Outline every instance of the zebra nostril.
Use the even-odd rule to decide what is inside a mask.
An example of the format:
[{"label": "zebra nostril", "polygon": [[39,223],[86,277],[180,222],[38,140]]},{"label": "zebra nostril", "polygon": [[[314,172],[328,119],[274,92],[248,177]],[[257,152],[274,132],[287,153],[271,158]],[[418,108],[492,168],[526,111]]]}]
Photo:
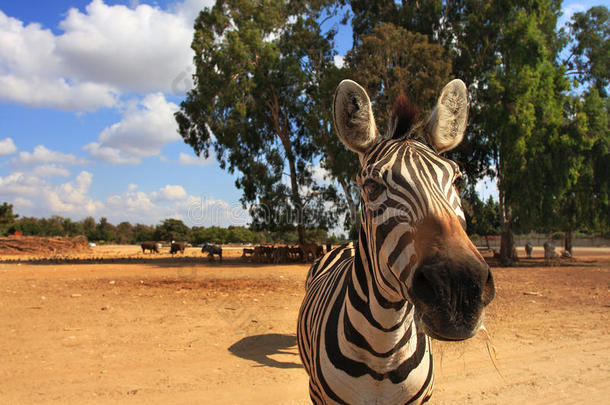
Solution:
[{"label": "zebra nostril", "polygon": [[429,306],[433,305],[436,301],[436,290],[434,287],[434,283],[426,277],[425,271],[421,269],[417,269],[413,279],[413,290],[415,297],[419,300],[425,305]]}]

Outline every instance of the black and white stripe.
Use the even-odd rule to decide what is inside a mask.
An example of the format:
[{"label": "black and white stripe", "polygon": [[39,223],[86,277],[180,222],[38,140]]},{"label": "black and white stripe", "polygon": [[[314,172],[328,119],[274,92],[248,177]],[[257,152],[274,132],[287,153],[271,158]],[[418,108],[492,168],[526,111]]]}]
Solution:
[{"label": "black and white stripe", "polygon": [[404,97],[397,100],[392,119],[397,132],[384,139],[378,135],[369,98],[364,89],[353,81],[344,80],[337,88],[333,105],[335,124],[340,139],[359,156],[362,168],[357,179],[362,188],[361,227],[357,246],[347,245],[328,253],[312,265],[306,281],[306,294],[298,316],[297,337],[302,362],[310,377],[310,397],[315,404],[421,404],[431,396],[434,380],[429,337],[445,340],[462,340],[473,336],[481,325],[484,307],[494,298],[494,284],[489,268],[464,231],[464,216],[454,182],[460,175],[457,165],[438,154],[456,146],[461,141],[467,117],[468,96],[464,82],[455,79],[443,89],[436,108],[425,124],[413,126],[417,112]]},{"label": "black and white stripe", "polygon": [[298,340],[302,361],[311,378],[310,393],[314,403],[382,404],[399,403],[421,403],[431,394],[433,383],[433,370],[429,338],[416,326],[414,306],[406,299],[408,294],[404,280],[408,278],[410,270],[418,264],[414,244],[416,225],[424,216],[456,214],[463,218],[457,193],[452,184],[457,174],[457,166],[452,162],[437,155],[425,145],[415,141],[397,141],[393,140],[379,145],[369,155],[358,180],[362,184],[369,180],[385,183],[387,189],[375,201],[369,201],[363,194],[362,226],[357,246],[347,245],[330,252],[311,267],[306,284],[307,293],[299,315]]}]

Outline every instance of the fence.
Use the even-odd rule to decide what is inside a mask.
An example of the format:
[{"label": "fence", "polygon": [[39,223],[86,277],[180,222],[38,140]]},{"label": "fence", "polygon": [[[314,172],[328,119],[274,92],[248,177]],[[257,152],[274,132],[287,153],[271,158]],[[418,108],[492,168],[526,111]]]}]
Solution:
[{"label": "fence", "polygon": [[[563,238],[559,239],[552,239],[550,235],[539,235],[527,236],[515,235],[514,240],[516,246],[524,246],[528,241],[534,246],[543,246],[544,243],[550,241],[557,247],[563,247]],[[584,238],[581,237],[572,239],[572,245],[575,247],[606,247],[610,246],[610,239],[606,239],[601,237],[592,237]],[[493,249],[500,249],[501,237],[497,235],[491,235],[486,238],[484,237],[480,237],[473,239],[475,246],[480,247],[486,247],[488,246]]]}]

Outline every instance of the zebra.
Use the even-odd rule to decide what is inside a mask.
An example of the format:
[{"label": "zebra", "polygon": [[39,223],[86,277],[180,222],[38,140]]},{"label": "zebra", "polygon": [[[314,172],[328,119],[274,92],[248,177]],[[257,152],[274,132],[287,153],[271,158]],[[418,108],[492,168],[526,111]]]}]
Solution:
[{"label": "zebra", "polygon": [[357,178],[362,190],[361,223],[357,245],[351,243],[332,250],[314,262],[306,278],[306,292],[298,316],[297,339],[300,358],[309,376],[309,393],[314,404],[384,404],[423,403],[431,397],[434,381],[430,338],[453,341],[470,338],[481,328],[484,309],[495,296],[494,282],[489,267],[465,233],[465,220],[455,182],[460,175],[458,165],[439,154],[455,147],[461,142],[467,120],[468,96],[465,84],[457,79],[444,86],[436,107],[427,121],[414,124],[419,112],[403,95],[395,103],[387,137],[380,137],[376,127],[369,97],[361,86],[350,80],[343,80],[336,89],[333,104],[333,113],[338,136],[347,147],[359,155],[361,170]]}]

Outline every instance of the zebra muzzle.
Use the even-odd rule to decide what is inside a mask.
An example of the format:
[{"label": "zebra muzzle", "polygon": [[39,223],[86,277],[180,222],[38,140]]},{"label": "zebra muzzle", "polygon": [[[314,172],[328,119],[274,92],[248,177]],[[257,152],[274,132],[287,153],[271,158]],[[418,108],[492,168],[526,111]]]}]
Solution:
[{"label": "zebra muzzle", "polygon": [[441,340],[462,340],[472,337],[478,330],[482,321],[484,307],[490,303],[495,293],[493,278],[490,270],[486,263],[475,260],[467,260],[461,263],[457,263],[445,260],[427,260],[414,271],[411,285],[408,289],[409,295],[415,306],[417,317],[421,326],[430,337]]}]

